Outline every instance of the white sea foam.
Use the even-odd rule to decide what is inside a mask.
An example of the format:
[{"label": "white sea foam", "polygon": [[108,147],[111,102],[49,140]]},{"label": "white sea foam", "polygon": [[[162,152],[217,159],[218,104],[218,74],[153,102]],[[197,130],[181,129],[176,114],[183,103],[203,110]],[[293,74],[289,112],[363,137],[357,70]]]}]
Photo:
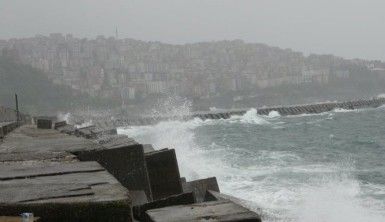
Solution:
[{"label": "white sea foam", "polygon": [[82,128],[86,127],[91,126],[93,125],[93,121],[91,120],[85,122],[84,123],[78,124],[75,125],[76,128]]},{"label": "white sea foam", "polygon": [[280,112],[275,111],[271,111],[271,113],[270,111],[267,117],[270,118],[277,118],[282,116],[278,113]]},{"label": "white sea foam", "polygon": [[253,108],[249,110],[243,115],[241,116],[235,115],[230,117],[232,118],[229,119],[230,123],[235,123],[235,122],[247,124],[265,125],[270,123],[266,118],[259,115],[258,114],[256,109]]},{"label": "white sea foam", "polygon": [[378,95],[377,94],[377,98],[385,98],[385,94],[383,93]]},{"label": "white sea foam", "polygon": [[206,123],[209,124],[211,120],[204,121],[197,118],[186,122],[176,120],[172,121],[162,122],[152,126],[143,126],[124,128],[119,129],[118,133],[129,135],[131,137],[142,143],[153,144],[156,149],[167,148],[175,148],[178,159],[180,163],[180,168],[181,174],[190,179],[197,179],[197,174],[195,170],[195,166],[200,164],[194,161],[199,153],[199,147],[194,143],[195,136],[192,132],[195,128]]},{"label": "white sea foam", "polygon": [[291,118],[305,117],[318,116],[328,115],[331,113],[329,112],[323,112],[321,113],[306,113],[295,115],[289,115],[286,117]]},{"label": "white sea foam", "polygon": [[[222,124],[243,124],[258,127],[265,125],[274,125],[267,120],[274,121],[266,117],[258,116],[256,109],[252,109],[242,116],[234,116],[227,120],[207,120],[195,119],[188,121],[173,121],[161,122],[152,126],[144,126],[121,128],[118,132],[133,137],[141,143],[152,143],[156,149],[167,147],[176,149],[181,175],[190,180],[213,176],[217,177],[221,191],[253,202],[248,206],[256,210],[261,206],[264,221],[273,222],[280,221],[318,222],[329,221],[333,222],[350,221],[356,222],[360,221],[379,222],[385,221],[385,216],[375,200],[362,196],[365,188],[350,173],[356,170],[354,163],[351,159],[341,160],[340,164],[329,165],[323,164],[310,164],[294,165],[301,162],[301,157],[289,151],[255,150],[245,151],[236,147],[230,147],[211,142],[205,147],[200,143],[197,132],[206,126],[227,127]],[[254,158],[254,162],[247,166],[240,164],[243,160],[233,154],[239,151],[247,157]],[[373,187],[381,192],[383,187]]]},{"label": "white sea foam", "polygon": [[63,113],[59,112],[57,115],[58,122],[59,121],[66,121],[68,123],[70,122],[71,114],[72,113]]},{"label": "white sea foam", "polygon": [[328,178],[320,181],[316,181],[317,186],[304,187],[301,191],[300,200],[298,207],[295,212],[298,216],[298,222],[307,222],[309,221],[320,222],[326,221],[331,222],[351,221],[356,222],[364,221],[371,222],[379,222],[385,220],[385,216],[379,212],[365,206],[365,201],[361,200],[360,196],[362,193],[361,187],[357,180],[350,178]]},{"label": "white sea foam", "polygon": [[333,112],[340,113],[357,112],[357,110],[348,109],[338,108],[337,108],[333,110]]}]

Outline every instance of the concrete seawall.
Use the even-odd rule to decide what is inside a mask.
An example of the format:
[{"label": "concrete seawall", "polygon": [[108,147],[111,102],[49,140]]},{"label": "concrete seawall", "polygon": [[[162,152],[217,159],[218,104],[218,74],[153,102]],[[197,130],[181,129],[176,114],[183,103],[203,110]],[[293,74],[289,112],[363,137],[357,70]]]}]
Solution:
[{"label": "concrete seawall", "polygon": [[160,150],[154,150],[151,145],[143,145],[124,135],[117,135],[116,129],[104,128],[93,126],[78,128],[65,122],[55,122],[54,118],[36,118],[37,125],[27,124],[17,127],[7,134],[0,144],[0,216],[16,216],[24,212],[33,212],[42,222],[49,221],[109,221],[113,222],[128,221],[148,221],[152,222],[169,221],[199,221],[203,219],[209,221],[251,221],[260,222],[262,218],[258,214],[246,208],[234,198],[221,194],[215,177],[191,181],[180,177],[178,163],[174,149],[165,148]]},{"label": "concrete seawall", "polygon": [[30,115],[26,115],[22,113],[17,113],[16,110],[11,109],[0,106],[0,141],[8,134],[21,125],[31,121]]},{"label": "concrete seawall", "polygon": [[[53,118],[35,118],[35,124],[28,123],[31,119],[25,114],[20,121],[15,122],[15,114],[8,110],[0,125],[0,216],[16,216],[23,212],[32,212],[39,216],[41,221],[196,221],[203,218],[212,221],[261,221],[260,216],[244,207],[241,200],[220,193],[220,187],[215,177],[189,181],[180,176],[178,163],[174,149],[166,148],[159,150],[154,150],[151,145],[140,144],[125,135],[117,135],[116,127],[121,126],[151,124],[164,120],[173,118],[186,120],[194,118],[209,119],[227,119],[234,115],[244,115],[248,110],[241,110],[212,113],[200,113],[179,117],[150,117],[133,120],[118,119],[111,121],[100,121],[98,125],[77,128],[64,122],[58,122]],[[331,111],[338,108],[347,109],[375,108],[385,104],[385,99],[361,100],[346,102],[324,103],[279,107],[261,108],[257,110],[259,115],[269,115],[273,110],[281,115],[313,114]]]},{"label": "concrete seawall", "polygon": [[17,121],[17,117],[18,115],[19,116],[19,121],[22,122],[26,122],[30,121],[30,116],[22,113],[17,114],[16,110],[0,106],[0,123],[3,122],[15,122]]},{"label": "concrete seawall", "polygon": [[[368,108],[376,108],[381,106],[385,104],[385,98],[374,98],[376,99],[360,100],[341,102],[332,102],[312,104],[297,105],[289,106],[267,107],[257,108],[257,113],[260,115],[269,115],[269,113],[273,111],[278,112],[282,116],[292,115],[309,114],[315,114],[319,113],[328,112],[337,109],[343,109],[350,110]],[[150,116],[133,118],[127,119],[123,118],[119,118],[111,120],[93,120],[94,124],[99,126],[106,127],[117,127],[133,125],[148,125],[155,124],[161,121],[174,120],[187,120],[195,118],[206,119],[227,119],[235,115],[243,115],[249,110],[229,110],[231,111],[215,112],[205,112],[195,113],[190,115],[176,116],[168,116],[166,115],[162,117],[156,116],[157,117]]]}]

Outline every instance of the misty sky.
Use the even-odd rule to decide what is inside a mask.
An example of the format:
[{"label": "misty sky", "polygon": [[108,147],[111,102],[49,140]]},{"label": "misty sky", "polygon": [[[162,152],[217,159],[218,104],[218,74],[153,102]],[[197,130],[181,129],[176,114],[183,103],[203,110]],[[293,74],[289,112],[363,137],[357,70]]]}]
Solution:
[{"label": "misty sky", "polygon": [[380,0],[0,0],[0,39],[6,39],[16,37],[31,37],[37,34],[47,34],[55,32],[71,33],[79,37],[88,37],[92,38],[100,34],[111,36],[115,35],[115,27],[118,27],[120,39],[127,37],[144,40],[159,41],[171,43],[180,43],[232,39],[242,39],[248,42],[257,42],[285,48],[289,48],[306,53],[330,53],[348,58],[385,59],[385,0]]}]

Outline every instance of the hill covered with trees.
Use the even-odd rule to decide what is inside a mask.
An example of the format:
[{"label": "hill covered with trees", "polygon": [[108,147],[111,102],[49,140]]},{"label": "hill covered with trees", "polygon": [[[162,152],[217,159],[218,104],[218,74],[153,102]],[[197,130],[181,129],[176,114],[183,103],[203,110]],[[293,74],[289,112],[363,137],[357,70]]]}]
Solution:
[{"label": "hill covered with trees", "polygon": [[28,65],[20,63],[17,58],[8,53],[0,54],[0,105],[7,107],[14,107],[14,93],[18,94],[20,107],[21,111],[36,114],[51,113],[60,110],[67,110],[82,106],[92,106],[105,105],[106,101],[97,99],[83,94],[78,91],[72,89],[68,86],[54,84],[47,76],[45,73]]}]

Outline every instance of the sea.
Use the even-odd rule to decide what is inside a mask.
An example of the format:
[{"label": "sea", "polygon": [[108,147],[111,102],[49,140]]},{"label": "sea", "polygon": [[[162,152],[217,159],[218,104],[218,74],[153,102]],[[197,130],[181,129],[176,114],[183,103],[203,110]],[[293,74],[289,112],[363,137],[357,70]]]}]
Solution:
[{"label": "sea", "polygon": [[192,119],[188,121],[174,120],[165,121],[149,126],[132,126],[119,128],[118,132],[132,137],[139,142],[153,145],[156,149],[167,148],[175,148],[181,175],[189,180],[216,176],[221,192],[246,200],[245,206],[261,214],[263,221],[272,222],[356,222],[385,222],[385,107],[350,111],[341,109],[314,115],[281,116],[273,111],[267,116],[260,116],[254,108],[242,116],[233,116],[229,119],[211,120]]}]

